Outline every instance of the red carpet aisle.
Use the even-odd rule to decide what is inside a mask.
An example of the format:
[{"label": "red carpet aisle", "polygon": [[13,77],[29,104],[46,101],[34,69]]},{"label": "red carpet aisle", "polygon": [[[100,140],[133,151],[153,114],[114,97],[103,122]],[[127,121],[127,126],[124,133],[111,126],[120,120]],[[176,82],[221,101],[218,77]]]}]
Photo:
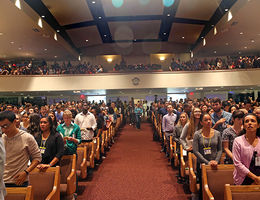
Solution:
[{"label": "red carpet aisle", "polygon": [[160,153],[160,145],[152,140],[152,129],[149,123],[142,124],[142,130],[137,130],[133,127],[126,125],[116,143],[113,145],[108,153],[106,158],[100,166],[98,170],[93,172],[93,179],[90,181],[79,182],[80,188],[85,188],[83,194],[79,194],[78,199],[81,200],[85,199],[90,200],[165,200],[181,200],[188,199],[188,195],[184,194],[182,186],[183,185],[177,184],[175,176],[177,172],[172,170],[171,166],[168,165],[163,153]]}]

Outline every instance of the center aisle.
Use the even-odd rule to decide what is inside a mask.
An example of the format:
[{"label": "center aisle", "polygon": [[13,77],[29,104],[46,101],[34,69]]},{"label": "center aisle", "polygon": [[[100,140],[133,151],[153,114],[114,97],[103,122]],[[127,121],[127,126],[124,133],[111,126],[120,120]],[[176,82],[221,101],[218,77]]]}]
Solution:
[{"label": "center aisle", "polygon": [[83,194],[79,194],[78,199],[81,200],[85,199],[92,200],[159,200],[164,199],[181,200],[188,199],[189,195],[184,194],[182,185],[178,184],[175,176],[178,170],[172,170],[172,167],[168,165],[164,154],[160,152],[160,145],[152,140],[152,129],[151,124],[143,123],[140,131],[134,127],[127,125],[124,127],[119,137],[108,153],[106,158],[97,170],[93,172],[93,179],[87,181],[79,182],[80,190],[84,188]]}]

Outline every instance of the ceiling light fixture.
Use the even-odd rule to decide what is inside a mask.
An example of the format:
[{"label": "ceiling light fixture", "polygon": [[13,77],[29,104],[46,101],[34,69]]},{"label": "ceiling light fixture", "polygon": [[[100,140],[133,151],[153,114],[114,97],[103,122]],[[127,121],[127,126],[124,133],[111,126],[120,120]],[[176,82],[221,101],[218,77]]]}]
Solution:
[{"label": "ceiling light fixture", "polygon": [[206,40],[207,39],[203,38],[203,46],[207,45],[206,44]]},{"label": "ceiling light fixture", "polygon": [[230,10],[228,13],[228,21],[227,19],[228,23],[233,17],[233,16]]},{"label": "ceiling light fixture", "polygon": [[217,29],[215,25],[214,30],[214,35],[218,34],[217,33]]},{"label": "ceiling light fixture", "polygon": [[16,0],[15,5],[17,8],[21,10],[21,7],[20,0]]},{"label": "ceiling light fixture", "polygon": [[9,43],[14,44],[14,42],[12,41]]},{"label": "ceiling light fixture", "polygon": [[107,58],[107,62],[111,63],[113,60],[112,58]]},{"label": "ceiling light fixture", "polygon": [[256,41],[252,39],[251,42],[254,43]]},{"label": "ceiling light fixture", "polygon": [[45,51],[47,51],[46,47],[44,50]]},{"label": "ceiling light fixture", "polygon": [[243,32],[240,32],[240,35],[243,35]]},{"label": "ceiling light fixture", "polygon": [[185,39],[184,35],[182,38],[183,39]]},{"label": "ceiling light fixture", "polygon": [[87,43],[89,40],[86,40]]},{"label": "ceiling light fixture", "polygon": [[92,4],[95,4],[97,2],[93,1],[92,0]]},{"label": "ceiling light fixture", "polygon": [[102,17],[100,16],[97,18],[102,19]]},{"label": "ceiling light fixture", "polygon": [[164,61],[166,59],[164,58],[166,57],[162,56],[158,58],[161,60],[159,61]]},{"label": "ceiling light fixture", "polygon": [[38,26],[42,28],[43,28],[42,21],[42,19],[40,17],[38,20]]},{"label": "ceiling light fixture", "polygon": [[58,34],[54,33],[54,38],[57,42],[57,35]]}]

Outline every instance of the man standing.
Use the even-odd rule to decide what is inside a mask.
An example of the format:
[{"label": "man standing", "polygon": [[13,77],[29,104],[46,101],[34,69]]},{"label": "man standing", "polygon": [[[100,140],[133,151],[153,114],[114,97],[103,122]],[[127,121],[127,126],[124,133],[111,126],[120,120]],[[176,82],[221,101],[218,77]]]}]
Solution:
[{"label": "man standing", "polygon": [[[6,154],[6,158],[5,169],[3,178],[6,186],[9,187],[17,187],[21,186],[24,187],[28,186],[28,175],[41,161],[41,154],[35,139],[32,135],[24,131],[20,130],[16,128],[16,117],[14,113],[10,111],[5,111],[0,113],[0,126],[2,130],[3,134],[3,140],[5,147]],[[31,163],[29,167],[28,166],[29,159],[32,159]]]},{"label": "man standing", "polygon": [[82,108],[82,112],[76,115],[75,120],[75,124],[79,125],[81,132],[81,141],[82,145],[87,146],[87,159],[90,160],[90,156],[92,153],[92,146],[94,145],[92,141],[94,136],[94,132],[97,127],[97,125],[95,117],[92,113],[88,111],[89,109],[89,107],[87,103],[84,103]]},{"label": "man standing", "polygon": [[219,98],[215,97],[216,98],[213,98],[212,104],[214,112],[211,114],[213,129],[214,129],[218,130],[221,134],[222,136],[223,130],[227,128],[230,123],[232,118],[232,114],[221,109],[221,100]]},{"label": "man standing", "polygon": [[136,118],[136,128],[139,129],[141,128],[141,118],[143,111],[143,109],[140,103],[138,103],[134,111]]},{"label": "man standing", "polygon": [[167,110],[168,114],[164,115],[162,121],[162,130],[165,135],[167,144],[167,149],[166,156],[169,157],[170,147],[170,136],[173,136],[173,134],[176,118],[177,120],[177,115],[173,113],[173,109],[172,105],[168,105],[167,108]]}]

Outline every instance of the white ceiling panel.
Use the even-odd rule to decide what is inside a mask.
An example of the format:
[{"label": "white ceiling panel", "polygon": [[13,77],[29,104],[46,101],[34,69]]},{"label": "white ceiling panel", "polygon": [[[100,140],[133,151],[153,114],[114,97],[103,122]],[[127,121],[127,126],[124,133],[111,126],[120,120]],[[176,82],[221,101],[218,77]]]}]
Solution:
[{"label": "white ceiling panel", "polygon": [[[103,43],[102,42],[102,41],[99,34],[98,30],[96,26],[92,26],[88,27],[80,28],[75,29],[67,30],[68,33],[74,43],[78,48],[95,45]],[[86,41],[87,40],[89,41]]]},{"label": "white ceiling panel", "polygon": [[161,0],[124,0],[122,6],[117,5],[113,5],[112,0],[102,0],[102,2],[106,17],[107,16],[128,16],[147,15],[162,15],[163,13],[163,8],[164,8]]},{"label": "white ceiling panel", "polygon": [[161,21],[157,20],[153,20],[155,21],[145,21],[125,22],[110,22],[109,25],[113,40],[124,40],[143,39],[158,39],[158,36],[160,28]]},{"label": "white ceiling panel", "polygon": [[209,20],[212,16],[218,7],[221,1],[222,0],[181,0],[176,14],[176,17],[183,18],[195,19],[202,20]]},{"label": "white ceiling panel", "polygon": [[53,15],[59,23],[61,25],[71,24],[80,22],[85,21],[89,21],[93,19],[93,18],[88,7],[86,0],[42,0],[43,2]]}]

